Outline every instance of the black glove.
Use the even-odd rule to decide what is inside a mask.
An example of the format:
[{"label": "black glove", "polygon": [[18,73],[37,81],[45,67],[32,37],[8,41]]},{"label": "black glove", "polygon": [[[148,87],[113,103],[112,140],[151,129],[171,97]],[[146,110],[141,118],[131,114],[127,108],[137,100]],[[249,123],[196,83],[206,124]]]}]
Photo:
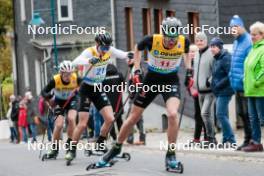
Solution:
[{"label": "black glove", "polygon": [[89,62],[93,65],[97,64],[97,63],[101,61],[97,58],[94,57],[90,59]]},{"label": "black glove", "polygon": [[128,52],[127,56],[129,59],[133,59],[134,57],[134,53],[132,52]]},{"label": "black glove", "polygon": [[189,86],[189,82],[190,80],[193,76],[193,69],[187,69],[186,72],[185,78],[185,82],[184,83],[187,88]]}]

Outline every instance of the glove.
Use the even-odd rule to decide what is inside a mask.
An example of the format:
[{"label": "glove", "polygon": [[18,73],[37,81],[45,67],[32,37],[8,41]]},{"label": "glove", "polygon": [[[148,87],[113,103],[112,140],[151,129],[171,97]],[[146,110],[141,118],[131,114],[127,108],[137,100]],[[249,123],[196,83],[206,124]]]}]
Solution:
[{"label": "glove", "polygon": [[142,82],[143,74],[142,76],[142,71],[138,69],[139,70],[135,70],[134,72],[133,79],[132,77],[133,84],[138,84]]},{"label": "glove", "polygon": [[94,65],[98,63],[100,60],[97,58],[94,57],[89,60],[90,64]]},{"label": "glove", "polygon": [[134,57],[134,53],[132,52],[128,52],[127,56],[129,59],[133,59]]},{"label": "glove", "polygon": [[189,86],[189,82],[190,80],[193,76],[193,69],[187,69],[186,72],[185,78],[185,82],[184,83],[187,88]]}]

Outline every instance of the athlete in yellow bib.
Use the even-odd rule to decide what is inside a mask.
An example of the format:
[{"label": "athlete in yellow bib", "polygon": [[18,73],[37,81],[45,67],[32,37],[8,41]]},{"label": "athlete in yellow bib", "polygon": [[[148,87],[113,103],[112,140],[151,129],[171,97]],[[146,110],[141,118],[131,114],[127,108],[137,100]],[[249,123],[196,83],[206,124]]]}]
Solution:
[{"label": "athlete in yellow bib", "polygon": [[[149,87],[150,89],[146,90],[142,89],[136,96],[135,100],[130,113],[126,121],[124,122],[118,137],[117,143],[113,146],[111,150],[105,154],[103,159],[98,163],[102,165],[108,163],[113,158],[120,153],[122,145],[132,128],[139,119],[144,110],[154,99],[158,94],[162,95],[166,105],[168,120],[168,142],[169,144],[166,156],[166,165],[167,169],[179,169],[181,172],[182,164],[176,160],[175,149],[172,145],[175,145],[178,131],[179,119],[177,118],[177,114],[180,102],[180,87],[177,72],[181,63],[181,59],[184,58],[187,68],[191,68],[188,56],[189,41],[183,36],[178,33],[179,26],[181,25],[180,21],[176,18],[172,17],[168,17],[162,21],[162,34],[155,34],[151,36],[147,36],[136,45],[134,56],[134,83],[139,83],[141,76],[140,64],[141,58],[141,51],[147,50],[148,61],[148,71],[145,76],[142,87]],[[161,87],[163,86],[168,87],[165,89],[157,89],[157,87]]]},{"label": "athlete in yellow bib", "polygon": [[[73,91],[78,88],[81,81],[81,79],[77,77],[76,73],[74,73],[74,69],[71,61],[63,61],[58,68],[60,73],[55,75],[45,87],[40,94],[48,101],[53,99],[54,103],[55,126],[53,132],[53,143],[51,148],[48,152],[43,159],[56,158],[58,153],[58,146],[62,129],[64,124],[64,116],[66,116],[68,124],[67,128],[67,132],[68,138],[66,143],[69,148],[69,146],[73,135],[73,131],[76,125],[77,105],[77,100],[76,96],[73,96]],[[67,101],[70,97],[71,99]]]}]

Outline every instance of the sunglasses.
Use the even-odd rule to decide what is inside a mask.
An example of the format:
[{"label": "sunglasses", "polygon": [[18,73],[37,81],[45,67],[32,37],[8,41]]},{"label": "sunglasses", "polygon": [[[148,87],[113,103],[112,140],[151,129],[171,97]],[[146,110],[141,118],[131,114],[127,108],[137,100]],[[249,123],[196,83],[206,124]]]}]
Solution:
[{"label": "sunglasses", "polygon": [[67,77],[71,76],[71,73],[67,72],[61,72],[61,73],[63,77]]},{"label": "sunglasses", "polygon": [[175,37],[169,37],[165,36],[164,39],[166,42],[176,42],[177,40],[177,38]]},{"label": "sunglasses", "polygon": [[99,49],[104,52],[105,52],[109,51],[110,47],[111,46],[101,45],[100,44]]}]

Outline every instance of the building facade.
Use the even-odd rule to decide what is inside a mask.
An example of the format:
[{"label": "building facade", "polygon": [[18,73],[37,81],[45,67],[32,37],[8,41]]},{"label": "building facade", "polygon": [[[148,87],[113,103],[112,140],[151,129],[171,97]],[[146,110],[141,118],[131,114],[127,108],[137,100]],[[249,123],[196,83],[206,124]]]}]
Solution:
[{"label": "building facade", "polygon": [[[244,19],[247,28],[254,22],[263,20],[264,1],[254,0],[235,0],[231,1],[227,0],[132,0],[52,0],[48,1],[30,0],[13,0],[14,4],[15,29],[14,46],[15,50],[14,67],[14,75],[15,89],[17,94],[22,94],[27,89],[31,89],[34,95],[39,95],[41,89],[47,82],[55,71],[54,70],[55,60],[54,56],[53,35],[36,35],[28,34],[28,26],[32,18],[33,14],[37,12],[46,23],[41,26],[52,26],[51,7],[51,2],[54,2],[54,10],[55,24],[63,26],[76,25],[80,27],[98,27],[103,26],[113,34],[114,40],[114,45],[118,48],[125,50],[133,50],[134,46],[144,35],[148,35],[160,32],[160,25],[163,18],[167,16],[175,16],[182,21],[183,26],[192,24],[194,27],[204,25],[215,27],[219,26],[228,27],[230,18],[235,14],[239,15]],[[94,44],[93,35],[83,35],[73,34],[71,35],[56,35],[58,55],[58,63],[62,60],[68,59],[72,60],[85,48]],[[187,95],[188,103],[186,104],[185,112],[188,116],[192,114],[192,99]],[[116,63],[123,73],[128,69],[125,62],[117,59]],[[223,38],[225,43],[232,43],[232,35],[219,35]],[[185,35],[193,42],[194,38],[194,34]],[[184,68],[179,73],[180,77],[184,77]],[[182,95],[186,91],[182,85]],[[209,35],[210,40],[214,35]],[[157,102],[161,102],[158,97]]]}]

